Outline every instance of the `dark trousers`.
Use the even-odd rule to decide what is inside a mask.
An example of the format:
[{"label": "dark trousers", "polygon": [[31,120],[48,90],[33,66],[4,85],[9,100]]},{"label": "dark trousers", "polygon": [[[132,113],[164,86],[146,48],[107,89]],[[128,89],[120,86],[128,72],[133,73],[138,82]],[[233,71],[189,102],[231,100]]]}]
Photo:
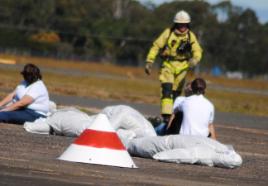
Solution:
[{"label": "dark trousers", "polygon": [[180,130],[183,117],[183,113],[181,112],[177,112],[175,115],[175,117],[172,122],[171,127],[166,131],[166,135],[177,134],[179,134]]},{"label": "dark trousers", "polygon": [[172,121],[171,127],[168,130],[167,128],[167,124],[164,122],[160,123],[159,125],[154,128],[157,134],[157,135],[161,136],[166,135],[170,135],[179,134],[182,122],[183,117],[183,113],[181,112],[177,112],[179,113],[176,113],[175,117]]},{"label": "dark trousers", "polygon": [[34,111],[30,109],[20,109],[22,110],[10,111],[6,111],[0,112],[0,122],[5,123],[22,124],[27,121],[31,122],[36,120],[37,119],[41,117],[47,117]]}]

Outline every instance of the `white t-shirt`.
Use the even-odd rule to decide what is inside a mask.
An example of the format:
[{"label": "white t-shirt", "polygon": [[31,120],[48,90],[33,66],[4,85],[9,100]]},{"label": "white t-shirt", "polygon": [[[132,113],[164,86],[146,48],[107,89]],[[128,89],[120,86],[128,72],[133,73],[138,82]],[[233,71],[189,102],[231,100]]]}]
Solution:
[{"label": "white t-shirt", "polygon": [[13,101],[19,101],[23,96],[27,95],[33,98],[34,101],[26,107],[29,109],[31,109],[43,115],[45,115],[48,113],[49,109],[49,97],[47,89],[43,82],[44,81],[39,80],[35,82],[28,86],[26,85],[28,84],[24,81],[23,81],[16,87],[15,92],[15,96]]},{"label": "white t-shirt", "polygon": [[208,126],[213,123],[214,117],[214,107],[212,103],[202,95],[191,95],[193,96],[186,97],[183,99],[178,100],[177,104],[175,100],[174,109],[173,107],[174,111],[178,110],[183,112],[183,118],[181,127],[180,132],[180,134],[187,135],[202,136],[207,137],[209,134]]},{"label": "white t-shirt", "polygon": [[173,112],[175,112],[175,114],[178,110],[179,105],[184,101],[186,97],[184,96],[178,96],[175,100],[173,106]]}]

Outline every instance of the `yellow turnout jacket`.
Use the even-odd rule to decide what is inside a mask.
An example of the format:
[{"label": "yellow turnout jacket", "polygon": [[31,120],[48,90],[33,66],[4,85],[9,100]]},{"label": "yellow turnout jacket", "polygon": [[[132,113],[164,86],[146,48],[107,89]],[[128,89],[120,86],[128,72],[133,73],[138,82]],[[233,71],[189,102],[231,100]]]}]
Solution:
[{"label": "yellow turnout jacket", "polygon": [[[164,31],[153,43],[153,45],[149,51],[148,56],[147,54],[146,62],[150,62],[152,63],[155,61],[156,57],[160,51],[162,49],[167,45],[165,52],[165,54],[171,58],[173,59],[168,61],[173,61],[188,62],[186,61],[190,59],[188,58],[193,58],[197,60],[198,62],[201,60],[202,54],[202,49],[194,33],[189,30],[189,35],[187,32],[183,34],[176,34],[169,28],[168,28],[164,30]],[[187,40],[190,35],[190,41],[192,49],[191,50],[191,56],[188,55],[190,54],[181,54],[177,52],[177,49],[182,41],[186,41]]]}]

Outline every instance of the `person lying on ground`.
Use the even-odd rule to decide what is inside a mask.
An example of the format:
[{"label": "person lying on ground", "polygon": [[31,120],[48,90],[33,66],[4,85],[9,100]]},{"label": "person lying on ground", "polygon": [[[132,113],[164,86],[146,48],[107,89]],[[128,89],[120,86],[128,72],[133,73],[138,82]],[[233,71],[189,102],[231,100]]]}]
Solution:
[{"label": "person lying on ground", "polygon": [[[207,137],[211,137],[212,139],[216,139],[216,134],[215,129],[213,124],[214,116],[214,107],[212,103],[208,99],[204,97],[206,86],[206,82],[201,78],[197,78],[191,82],[191,87],[192,91],[192,95],[181,100],[175,103],[174,107],[173,116],[173,120],[175,114],[181,111],[183,116],[181,126],[179,134],[186,135],[202,136]],[[169,129],[174,123],[171,119],[166,129]]]},{"label": "person lying on ground", "polygon": [[228,168],[235,168],[241,166],[243,161],[240,155],[235,151],[233,146],[224,144],[216,140],[209,138],[200,136],[182,135],[167,135],[163,136],[147,137],[131,139],[127,145],[127,150],[132,156],[136,156],[146,158],[150,158],[161,161],[166,162],[177,163],[198,164],[210,166],[214,166]]},{"label": "person lying on ground", "polygon": [[[53,134],[66,136],[75,137],[79,136],[84,130],[90,127],[97,115],[98,114],[89,115],[77,109],[68,107],[68,108],[60,109],[53,113],[45,119],[39,119],[34,122],[26,122],[24,125],[25,130],[32,133],[47,134]],[[157,136],[151,124],[140,112],[129,106],[123,105],[106,106],[100,113],[105,114],[122,141],[125,141],[134,138],[149,136]]]},{"label": "person lying on ground", "polygon": [[32,64],[26,64],[21,74],[23,76],[24,80],[17,86],[15,90],[10,93],[4,98],[0,102],[0,108],[1,106],[0,115],[0,122],[6,123],[21,124],[27,121],[34,121],[39,118],[46,117],[49,109],[49,95],[46,87],[42,80],[42,76],[40,70],[36,65]]}]

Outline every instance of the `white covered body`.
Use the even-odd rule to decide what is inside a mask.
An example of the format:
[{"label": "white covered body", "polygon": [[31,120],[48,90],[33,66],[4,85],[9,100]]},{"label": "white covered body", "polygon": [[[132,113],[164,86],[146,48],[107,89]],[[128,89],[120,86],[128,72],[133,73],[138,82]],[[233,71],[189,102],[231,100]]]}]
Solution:
[{"label": "white covered body", "polygon": [[192,136],[176,135],[171,135],[167,136],[147,137],[143,138],[133,139],[128,143],[128,152],[132,155],[148,158],[153,158],[157,160],[169,162],[199,164],[210,166],[216,166],[228,168],[232,168],[240,166],[242,163],[242,159],[239,154],[236,153],[233,148],[220,143],[217,141],[209,138],[203,137]]},{"label": "white covered body", "polygon": [[[69,136],[74,137],[78,136],[86,129],[90,127],[96,116],[97,115],[89,115],[76,109],[71,107],[71,108],[60,109],[50,115],[47,119],[43,120],[38,120],[35,122],[25,122],[24,127],[28,132],[44,134],[49,134],[49,128],[52,127],[55,133],[59,135]],[[152,136],[156,136],[154,129],[148,120],[144,116],[134,109],[128,106],[122,105],[118,105],[116,106],[109,106],[104,108],[101,112],[106,115],[111,125],[116,131],[123,142],[127,143],[128,140],[139,137]]]}]

